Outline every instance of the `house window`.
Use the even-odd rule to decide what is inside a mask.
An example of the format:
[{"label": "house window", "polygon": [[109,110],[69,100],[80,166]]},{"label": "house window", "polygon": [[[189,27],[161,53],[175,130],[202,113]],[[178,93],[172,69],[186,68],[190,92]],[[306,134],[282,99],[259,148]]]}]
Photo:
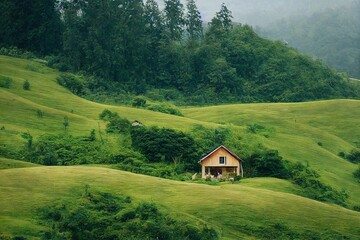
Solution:
[{"label": "house window", "polygon": [[221,156],[220,158],[219,156],[219,164],[221,164],[225,165],[226,163],[226,157],[225,156]]}]

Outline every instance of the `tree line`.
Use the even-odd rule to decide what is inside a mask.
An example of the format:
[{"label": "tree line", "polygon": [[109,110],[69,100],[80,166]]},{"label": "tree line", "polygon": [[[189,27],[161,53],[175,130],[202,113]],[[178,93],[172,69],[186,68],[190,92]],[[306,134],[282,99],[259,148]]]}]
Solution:
[{"label": "tree line", "polygon": [[60,1],[52,0],[38,0],[26,5],[19,0],[13,1],[5,0],[0,3],[0,9],[4,14],[0,22],[0,31],[6,33],[0,36],[0,47],[14,46],[43,55],[53,55],[48,60],[48,64],[63,71],[80,72],[89,76],[91,92],[117,93],[123,91],[145,96],[154,89],[169,89],[173,91],[170,99],[181,104],[205,104],[227,102],[263,102],[298,101],[344,97],[357,97],[356,91],[333,70],[321,63],[301,54],[279,42],[273,42],[260,38],[249,25],[233,24],[231,12],[224,3],[208,25],[205,32],[200,12],[194,0],[187,0],[185,6],[178,0],[164,0],[164,9],[160,9],[155,0],[93,0],[89,1],[81,0]]}]

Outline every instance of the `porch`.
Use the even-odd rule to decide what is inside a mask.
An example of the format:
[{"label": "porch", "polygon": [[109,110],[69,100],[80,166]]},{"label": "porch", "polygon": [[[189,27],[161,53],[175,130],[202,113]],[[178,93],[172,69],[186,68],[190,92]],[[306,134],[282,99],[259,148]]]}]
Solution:
[{"label": "porch", "polygon": [[202,170],[204,170],[204,174],[205,176],[209,176],[212,178],[230,178],[239,175],[239,170],[237,166],[226,166],[217,167],[219,166],[213,167],[207,166]]}]

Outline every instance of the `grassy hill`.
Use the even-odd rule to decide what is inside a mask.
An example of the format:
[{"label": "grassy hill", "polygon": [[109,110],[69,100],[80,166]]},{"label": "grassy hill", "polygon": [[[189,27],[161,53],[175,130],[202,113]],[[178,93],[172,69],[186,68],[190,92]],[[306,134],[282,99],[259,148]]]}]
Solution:
[{"label": "grassy hill", "polygon": [[341,150],[347,152],[359,145],[360,135],[360,127],[359,123],[360,109],[360,101],[352,100],[333,100],[329,101],[324,101],[301,103],[259,104],[244,104],[197,108],[188,108],[184,109],[185,116],[194,119],[217,123],[229,123],[237,126],[241,126],[253,124],[259,124],[267,129],[271,132],[268,137],[263,137],[259,140],[267,146],[274,149],[278,149],[283,157],[289,160],[294,161],[308,162],[322,177],[327,183],[340,189],[345,189],[350,195],[355,202],[360,198],[360,193],[358,185],[352,175],[357,166],[339,157],[338,154]]},{"label": "grassy hill", "polygon": [[214,186],[173,181],[109,169],[93,167],[39,167],[31,168],[0,170],[0,218],[1,222],[0,231],[27,235],[34,237],[38,236],[38,231],[45,230],[33,217],[34,210],[50,202],[55,202],[61,198],[70,201],[82,194],[85,184],[89,184],[91,190],[101,190],[119,194],[125,194],[130,196],[136,201],[149,201],[159,204],[161,208],[178,217],[184,219],[189,218],[204,222],[217,229],[221,234],[223,239],[237,239],[245,237],[249,237],[251,229],[268,226],[274,223],[282,224],[291,229],[298,232],[308,231],[312,233],[339,233],[354,239],[359,236],[360,213],[337,206],[322,203],[292,194],[278,192],[257,187],[252,187],[233,184]]},{"label": "grassy hill", "polygon": [[[209,128],[223,126],[228,127],[237,132],[247,141],[279,150],[281,156],[291,161],[308,162],[312,168],[320,173],[322,181],[338,190],[344,189],[349,195],[348,206],[360,205],[360,191],[359,184],[352,175],[357,166],[337,156],[340,151],[348,152],[356,147],[360,140],[360,101],[352,100],[336,100],[291,104],[242,104],[195,108],[182,108],[185,118],[171,115],[123,106],[113,106],[96,103],[77,97],[56,83],[57,71],[47,68],[40,62],[0,56],[0,77],[12,78],[10,88],[0,88],[0,144],[17,148],[22,147],[26,142],[21,137],[21,133],[28,131],[36,138],[45,133],[57,134],[64,133],[63,121],[66,115],[69,119],[68,133],[77,136],[89,135],[90,129],[105,130],[104,122],[100,121],[98,116],[105,108],[110,109],[131,120],[138,120],[147,125],[166,127],[187,131],[199,124]],[[208,223],[216,228],[224,238],[233,239],[250,236],[253,229],[281,223],[295,231],[311,231],[323,234],[333,231],[354,239],[360,236],[359,228],[360,214],[338,206],[319,202],[298,196],[301,189],[287,181],[269,178],[245,179],[240,184],[212,186],[178,182],[97,167],[44,167],[7,169],[15,167],[26,167],[34,165],[7,159],[0,159],[0,222],[0,232],[36,237],[43,228],[33,218],[34,210],[41,205],[63,198],[70,200],[80,195],[85,184],[90,184],[91,188],[118,193],[128,194],[137,201],[150,200],[180,218],[189,218]],[[254,133],[248,131],[248,126],[254,124],[261,125],[262,129]],[[30,91],[23,90],[24,80],[29,80],[31,86]],[[39,110],[44,113],[41,118],[36,114]]]}]

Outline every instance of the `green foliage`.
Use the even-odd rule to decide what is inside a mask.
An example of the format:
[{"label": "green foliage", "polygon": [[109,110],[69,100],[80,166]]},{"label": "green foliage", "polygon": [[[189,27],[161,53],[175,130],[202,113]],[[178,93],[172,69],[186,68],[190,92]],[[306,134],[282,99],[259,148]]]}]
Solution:
[{"label": "green foliage", "polygon": [[128,196],[116,196],[109,193],[97,192],[90,192],[86,190],[85,195],[70,204],[68,203],[60,203],[39,209],[39,216],[48,226],[52,226],[52,230],[48,232],[44,233],[43,239],[100,239],[168,239],[172,240],[181,239],[192,239],[196,240],[209,239],[218,239],[217,231],[206,226],[195,227],[188,223],[176,220],[159,210],[155,204],[146,202],[134,204]]},{"label": "green foliage", "polygon": [[305,189],[305,196],[316,200],[330,202],[338,204],[346,207],[346,199],[349,197],[345,191],[338,191],[329,186],[322,183],[319,179],[319,174],[315,171],[306,166],[305,166],[298,162],[299,163],[292,164],[288,162],[287,167],[291,175],[291,181]]},{"label": "green foliage", "polygon": [[164,128],[152,127],[148,128],[144,127],[133,127],[131,130],[132,146],[137,150],[146,156],[147,159],[151,162],[183,163],[186,167],[187,170],[195,170],[199,168],[197,163],[199,156],[197,152],[196,143],[192,137],[188,134],[170,129]]},{"label": "green foliage", "polygon": [[36,58],[36,56],[31,52],[15,47],[11,46],[13,47],[1,47],[0,50],[0,55],[4,55],[8,56],[21,58],[28,59]]},{"label": "green foliage", "polygon": [[36,113],[37,117],[42,118],[44,116],[44,112],[42,110],[38,109],[37,108]]},{"label": "green foliage", "polygon": [[357,169],[357,171],[356,169],[353,173],[353,176],[360,181],[360,164]]},{"label": "green foliage", "polygon": [[23,89],[26,90],[30,90],[30,82],[27,80],[25,80],[23,84]]},{"label": "green foliage", "polygon": [[69,126],[69,120],[67,116],[64,116],[63,127],[64,125],[65,132]]},{"label": "green foliage", "polygon": [[133,100],[132,105],[134,107],[145,107],[146,105],[146,99],[139,97],[137,97]]},{"label": "green foliage", "polygon": [[245,176],[250,177],[275,177],[285,179],[289,179],[290,175],[289,171],[287,170],[284,162],[278,151],[274,150],[263,150],[254,153],[250,156],[244,160],[243,166],[245,174]]},{"label": "green foliage", "polygon": [[96,141],[91,141],[87,136],[86,138],[80,137],[74,137],[66,135],[44,135],[39,137],[37,141],[33,146],[31,150],[23,153],[23,158],[31,162],[40,164],[45,165],[73,165],[84,164],[105,163],[110,156],[110,154],[106,148],[101,143]]},{"label": "green foliage", "polygon": [[359,163],[360,163],[360,151],[358,149],[354,149],[349,152],[351,153],[346,154],[346,153],[342,151],[338,153],[339,156],[351,162],[356,164]]},{"label": "green foliage", "polygon": [[73,74],[67,73],[63,73],[65,74],[61,74],[57,79],[57,81],[60,85],[65,87],[75,94],[80,95],[84,93],[84,80],[79,76]]},{"label": "green foliage", "polygon": [[282,160],[282,158],[276,150],[263,150],[255,153],[244,159],[243,165],[246,178],[247,177],[275,177],[284,179],[288,179],[297,185],[303,188],[304,192],[303,191],[304,196],[317,200],[322,201],[335,203],[346,207],[346,201],[348,197],[347,193],[344,191],[338,191],[320,181],[320,175],[309,167],[302,164],[300,162],[296,163],[292,163],[288,161]]},{"label": "green foliage", "polygon": [[172,105],[167,103],[163,103],[159,104],[150,104],[146,107],[148,110],[165,113],[168,114],[180,116],[183,116],[182,112],[179,109]]},{"label": "green foliage", "polygon": [[10,88],[11,84],[13,80],[11,78],[3,76],[0,75],[0,87],[5,88]]},{"label": "green foliage", "polygon": [[116,112],[111,112],[110,110],[106,109],[99,115],[99,118],[108,122],[107,124],[106,131],[108,133],[121,133],[125,134],[130,132],[131,124],[129,120],[125,118],[121,118]]},{"label": "green foliage", "polygon": [[255,124],[252,124],[248,125],[248,131],[252,133],[256,133],[265,129],[265,127],[259,124],[253,123]]},{"label": "green foliage", "polygon": [[360,47],[358,43],[360,40],[360,25],[358,19],[358,13],[360,10],[360,2],[354,1],[347,6],[336,8],[329,8],[307,17],[295,17],[279,21],[259,31],[263,35],[273,39],[286,40],[290,46],[294,47],[306,53],[316,56],[326,63],[336,68],[338,71],[345,72],[351,76],[360,78]]},{"label": "green foliage", "polygon": [[197,143],[199,151],[202,154],[207,153],[211,151],[221,145],[225,145],[225,143],[228,138],[231,134],[231,133],[230,129],[223,127],[221,127],[213,129],[205,128],[205,127],[201,125],[197,125],[191,130],[191,134],[194,139]]},{"label": "green foliage", "polygon": [[29,132],[25,132],[21,134],[21,137],[27,141],[27,149],[30,150],[32,148],[33,144],[33,137]]},{"label": "green foliage", "polygon": [[346,159],[353,163],[360,163],[360,150],[353,149],[350,153],[346,155]]},{"label": "green foliage", "polygon": [[111,110],[105,109],[99,114],[99,119],[107,121],[109,121],[113,118],[114,118],[119,115],[115,112],[113,112],[109,111]]}]

